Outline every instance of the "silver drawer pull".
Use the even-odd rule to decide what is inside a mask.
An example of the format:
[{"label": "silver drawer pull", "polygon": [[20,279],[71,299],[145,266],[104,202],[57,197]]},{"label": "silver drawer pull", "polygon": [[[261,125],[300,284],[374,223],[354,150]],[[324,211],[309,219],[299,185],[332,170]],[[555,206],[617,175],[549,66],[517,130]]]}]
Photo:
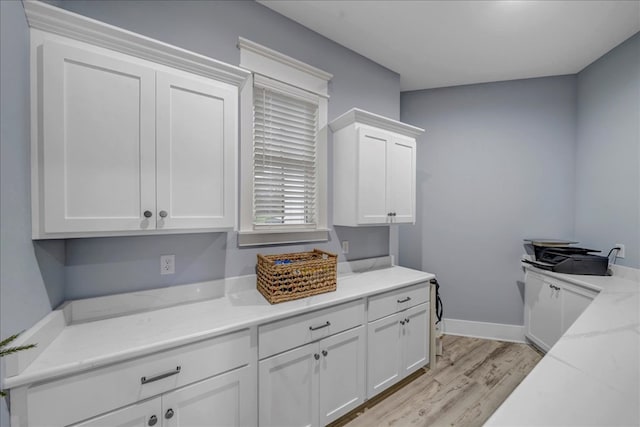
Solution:
[{"label": "silver drawer pull", "polygon": [[149,378],[145,376],[141,377],[141,384],[145,384],[153,382],[178,374],[181,370],[181,366],[177,366],[174,370]]},{"label": "silver drawer pull", "polygon": [[309,330],[313,331],[317,330],[330,326],[330,322],[328,320],[326,323],[320,326],[311,326],[310,325]]},{"label": "silver drawer pull", "polygon": [[407,297],[401,300],[397,300],[397,303],[403,303],[407,302],[411,300],[411,297]]}]

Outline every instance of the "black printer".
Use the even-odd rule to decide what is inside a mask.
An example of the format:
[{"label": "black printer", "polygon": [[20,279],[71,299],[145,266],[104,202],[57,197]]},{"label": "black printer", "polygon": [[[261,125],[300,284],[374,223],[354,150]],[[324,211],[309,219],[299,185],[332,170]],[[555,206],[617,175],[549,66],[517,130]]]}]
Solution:
[{"label": "black printer", "polygon": [[554,246],[538,245],[533,241],[535,260],[522,259],[523,261],[532,265],[538,268],[559,273],[586,275],[596,275],[603,276],[607,275],[609,261],[608,257],[592,254],[601,251],[572,246]]}]

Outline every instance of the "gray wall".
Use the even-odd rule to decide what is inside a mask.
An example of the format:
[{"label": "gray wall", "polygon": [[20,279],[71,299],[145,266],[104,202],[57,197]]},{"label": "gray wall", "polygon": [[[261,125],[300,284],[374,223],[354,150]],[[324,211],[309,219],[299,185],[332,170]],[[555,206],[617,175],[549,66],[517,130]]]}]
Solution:
[{"label": "gray wall", "polygon": [[[28,328],[45,315],[63,300],[64,290],[64,243],[59,241],[44,242],[34,245],[31,240],[30,200],[29,119],[29,79],[28,30],[23,8],[20,2],[0,1],[0,204],[0,337],[4,338]],[[0,404],[0,425],[9,426],[7,407],[4,399]],[[4,371],[3,359],[0,363]]]},{"label": "gray wall", "polygon": [[618,259],[616,263],[640,269],[640,33],[637,34],[589,66],[578,75],[578,84],[576,166],[576,194],[575,237],[586,246],[607,251],[617,243],[626,244],[626,259]]},{"label": "gray wall", "polygon": [[522,239],[529,237],[571,237],[573,231],[576,76],[563,76],[473,85],[401,93],[401,120],[427,129],[418,142],[417,156],[418,192],[416,226],[400,226],[400,264],[438,274],[447,318],[522,325],[523,313],[522,274],[519,261],[523,252]]},{"label": "gray wall", "polygon": [[[363,57],[254,2],[174,1],[153,2],[135,1],[120,2],[62,1],[61,5],[66,9],[233,64],[239,64],[238,36],[242,36],[332,73],[334,77],[330,84],[329,120],[356,106],[394,118],[399,118],[399,75]],[[152,288],[252,273],[256,262],[256,254],[306,250],[317,247],[340,253],[340,240],[350,241],[350,252],[346,258],[354,259],[385,255],[389,253],[389,230],[383,226],[358,229],[339,227],[332,231],[330,243],[319,244],[279,246],[264,248],[238,249],[233,233],[213,233],[193,235],[86,239],[67,240],[66,299],[72,299]],[[163,254],[176,254],[176,275],[162,277],[159,272],[159,257]],[[330,213],[332,209],[330,192],[329,197]]]}]

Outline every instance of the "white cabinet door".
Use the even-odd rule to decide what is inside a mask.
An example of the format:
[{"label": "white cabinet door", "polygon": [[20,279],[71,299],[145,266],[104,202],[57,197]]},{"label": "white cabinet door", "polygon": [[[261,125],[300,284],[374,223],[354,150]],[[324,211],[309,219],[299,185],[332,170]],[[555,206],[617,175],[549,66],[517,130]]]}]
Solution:
[{"label": "white cabinet door", "polygon": [[565,285],[562,288],[562,334],[564,334],[587,307],[592,302],[596,295],[596,292],[581,288]]},{"label": "white cabinet door", "polygon": [[256,421],[255,417],[256,409],[255,400],[251,397],[254,392],[255,382],[251,380],[251,369],[247,366],[232,371],[162,395],[162,409],[163,427],[231,426],[238,427],[242,426],[255,425]]},{"label": "white cabinet door", "polygon": [[320,365],[320,356],[317,343],[312,343],[266,359],[259,362],[259,425],[263,427],[268,426],[283,427],[318,426],[318,380]]},{"label": "white cabinet door", "polygon": [[387,210],[392,213],[391,223],[411,223],[415,222],[416,172],[416,143],[414,139],[407,138],[393,137],[387,146]]},{"label": "white cabinet door", "polygon": [[158,229],[220,228],[233,226],[235,214],[235,188],[237,92],[235,87],[195,76],[157,72],[157,211]]},{"label": "white cabinet door", "polygon": [[544,350],[547,351],[552,347],[562,334],[561,319],[561,310],[560,287],[546,281],[541,276],[528,273],[525,283],[525,328],[527,336]]},{"label": "white cabinet door", "polygon": [[155,425],[159,427],[162,425],[161,400],[159,397],[131,405],[88,420],[77,424],[73,424],[73,427],[146,427]]},{"label": "white cabinet door", "polygon": [[403,349],[404,351],[402,363],[403,371],[403,376],[409,375],[428,363],[429,333],[429,309],[428,304],[424,303],[414,307],[400,313],[399,314],[405,323],[403,327]]},{"label": "white cabinet door", "polygon": [[367,378],[367,397],[370,398],[374,396],[398,381],[402,378],[402,327],[399,313],[368,323],[368,347]]},{"label": "white cabinet door", "polygon": [[364,127],[358,130],[358,159],[357,212],[359,224],[381,224],[389,221],[389,212],[386,200],[387,182],[387,145],[389,141],[389,134],[365,127]]},{"label": "white cabinet door", "polygon": [[355,408],[364,402],[365,394],[365,327],[360,326],[354,329],[338,334],[320,341],[320,352],[321,356],[320,371],[320,402],[319,406],[320,414],[320,425],[326,425]]},{"label": "white cabinet door", "polygon": [[140,230],[155,228],[155,221],[143,217],[144,210],[155,210],[155,74],[153,69],[129,62],[117,56],[108,56],[64,44],[48,41],[43,47],[42,130],[41,189],[44,217],[44,228],[46,233]]}]

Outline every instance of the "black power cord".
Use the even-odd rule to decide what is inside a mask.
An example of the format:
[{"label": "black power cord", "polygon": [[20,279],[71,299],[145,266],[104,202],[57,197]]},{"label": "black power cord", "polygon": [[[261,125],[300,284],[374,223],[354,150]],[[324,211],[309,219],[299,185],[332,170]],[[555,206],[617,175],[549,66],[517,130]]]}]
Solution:
[{"label": "black power cord", "polygon": [[440,286],[437,280],[438,279],[431,279],[430,283],[435,285],[436,289],[435,293],[436,297],[436,316],[438,320],[437,320],[436,324],[440,322],[442,320],[443,312],[443,304],[439,294],[439,288]]}]

